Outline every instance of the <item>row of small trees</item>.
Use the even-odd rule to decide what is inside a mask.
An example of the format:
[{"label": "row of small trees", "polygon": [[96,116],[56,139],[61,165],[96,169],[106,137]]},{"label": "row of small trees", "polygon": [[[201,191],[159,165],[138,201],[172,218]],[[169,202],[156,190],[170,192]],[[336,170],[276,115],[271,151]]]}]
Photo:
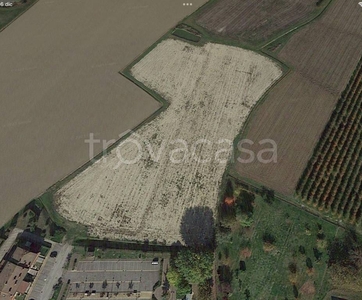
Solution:
[{"label": "row of small trees", "polygon": [[330,210],[334,213],[338,213],[340,217],[344,217],[352,222],[356,222],[360,221],[362,212],[361,198],[362,188],[362,182],[360,179],[362,175],[362,128],[360,125],[362,122],[362,114],[360,113],[362,108],[362,59],[361,59],[350,81],[342,95],[323,133],[312,157],[297,186],[297,193],[305,200],[322,210]]}]

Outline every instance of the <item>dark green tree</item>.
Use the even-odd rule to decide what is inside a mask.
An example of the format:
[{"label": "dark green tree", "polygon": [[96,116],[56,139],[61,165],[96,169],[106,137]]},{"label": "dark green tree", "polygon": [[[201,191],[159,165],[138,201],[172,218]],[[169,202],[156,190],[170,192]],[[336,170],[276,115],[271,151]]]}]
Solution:
[{"label": "dark green tree", "polygon": [[313,267],[312,260],[308,257],[306,260],[306,266],[310,269],[314,268]]},{"label": "dark green tree", "polygon": [[179,251],[174,263],[177,270],[184,279],[190,284],[199,284],[212,277],[213,258],[213,252],[209,251],[197,252],[189,249]]}]

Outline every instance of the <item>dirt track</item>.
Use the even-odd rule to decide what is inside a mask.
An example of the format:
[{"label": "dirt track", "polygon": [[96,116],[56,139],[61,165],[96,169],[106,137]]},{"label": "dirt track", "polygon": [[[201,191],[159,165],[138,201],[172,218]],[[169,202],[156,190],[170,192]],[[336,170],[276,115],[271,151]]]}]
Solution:
[{"label": "dirt track", "polygon": [[[98,139],[114,139],[125,130],[133,128],[158,108],[159,104],[135,85],[117,73],[125,67],[181,19],[195,10],[207,0],[193,0],[193,6],[183,6],[181,1],[157,0],[76,0],[41,0],[0,34],[0,73],[1,95],[0,124],[0,186],[0,225],[6,221],[31,199],[42,193],[45,189],[77,168],[89,159],[88,148],[84,141],[92,131]],[[96,152],[102,148],[98,145]]]}]

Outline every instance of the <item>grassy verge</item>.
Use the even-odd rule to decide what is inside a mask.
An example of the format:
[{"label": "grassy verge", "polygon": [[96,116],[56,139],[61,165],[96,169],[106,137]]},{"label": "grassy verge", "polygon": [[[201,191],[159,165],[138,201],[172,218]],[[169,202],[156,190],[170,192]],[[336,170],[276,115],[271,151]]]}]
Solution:
[{"label": "grassy verge", "polygon": [[168,252],[158,252],[150,251],[134,250],[118,249],[99,247],[95,247],[92,251],[88,251],[88,248],[84,246],[74,246],[73,253],[81,256],[81,258],[93,257],[97,259],[147,259],[151,260],[156,257],[162,258],[169,257],[170,253]]},{"label": "grassy verge", "polygon": [[57,285],[57,286],[54,291],[51,299],[49,300],[57,300],[62,289],[62,287],[64,283],[62,284]]},{"label": "grassy verge", "polygon": [[[25,3],[23,3],[19,2],[19,4],[12,6],[14,7],[2,8],[0,6],[0,32],[3,30],[15,20],[22,14],[38,1],[39,0],[29,0]],[[6,2],[8,1],[4,1],[2,2]]]},{"label": "grassy verge", "polygon": [[40,253],[42,256],[46,256],[48,253],[50,249],[51,248],[49,248],[45,246],[41,246]]},{"label": "grassy verge", "polygon": [[[53,194],[51,190],[43,194],[39,199],[44,206],[53,222],[59,227],[63,227],[66,231],[66,237],[68,240],[72,240],[75,238],[80,238],[87,237],[87,228],[83,225],[67,220],[57,213],[55,206]],[[63,238],[59,236],[58,239]]]},{"label": "grassy verge", "polygon": [[172,33],[173,35],[186,40],[188,41],[195,42],[199,42],[201,39],[201,37],[194,34],[186,30],[180,28],[176,28]]}]

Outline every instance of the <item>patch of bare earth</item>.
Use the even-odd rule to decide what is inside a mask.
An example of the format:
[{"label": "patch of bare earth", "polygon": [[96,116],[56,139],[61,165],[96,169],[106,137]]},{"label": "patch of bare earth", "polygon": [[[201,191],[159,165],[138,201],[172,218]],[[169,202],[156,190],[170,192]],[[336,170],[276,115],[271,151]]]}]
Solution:
[{"label": "patch of bare earth", "polygon": [[[135,240],[149,239],[169,243],[182,240],[180,232],[180,225],[185,209],[197,206],[207,206],[215,210],[220,182],[226,165],[215,160],[216,151],[230,147],[227,143],[218,143],[223,139],[233,140],[241,128],[251,109],[263,94],[282,73],[279,67],[267,58],[239,48],[209,43],[202,47],[196,47],[180,41],[169,39],[161,43],[132,68],[132,73],[135,78],[157,92],[170,102],[170,106],[155,119],[141,128],[106,157],[83,172],[60,189],[58,193],[58,211],[66,218],[89,226],[91,235],[112,238],[125,238]],[[140,153],[141,157],[135,164],[120,164],[120,157],[132,159]],[[139,153],[131,138],[139,142],[143,150]],[[194,143],[204,138],[212,143]],[[188,150],[180,151],[176,150],[184,147],[186,142]],[[226,159],[229,154],[219,156]],[[149,150],[153,153],[153,159]]]},{"label": "patch of bare earth", "polygon": [[240,258],[243,259],[247,259],[251,257],[252,256],[252,252],[250,248],[245,248],[241,250],[240,254]]},{"label": "patch of bare earth", "polygon": [[315,285],[314,285],[313,281],[309,280],[308,281],[304,283],[300,289],[300,293],[303,295],[308,296],[314,295],[316,291]]}]

